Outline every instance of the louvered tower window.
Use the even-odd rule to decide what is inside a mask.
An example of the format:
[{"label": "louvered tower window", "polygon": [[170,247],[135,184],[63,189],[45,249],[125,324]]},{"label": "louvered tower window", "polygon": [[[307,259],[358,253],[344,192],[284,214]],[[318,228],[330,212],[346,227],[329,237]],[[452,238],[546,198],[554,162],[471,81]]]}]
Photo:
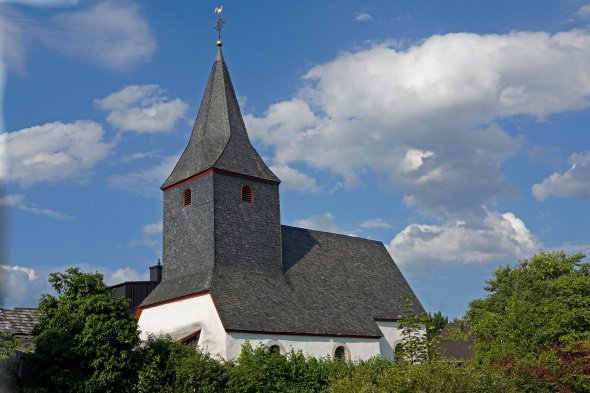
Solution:
[{"label": "louvered tower window", "polygon": [[249,204],[253,204],[253,192],[251,187],[247,185],[243,185],[241,189],[241,198],[242,202]]},{"label": "louvered tower window", "polygon": [[188,206],[192,204],[192,192],[190,188],[189,189],[185,189],[183,193],[183,205],[184,207]]}]

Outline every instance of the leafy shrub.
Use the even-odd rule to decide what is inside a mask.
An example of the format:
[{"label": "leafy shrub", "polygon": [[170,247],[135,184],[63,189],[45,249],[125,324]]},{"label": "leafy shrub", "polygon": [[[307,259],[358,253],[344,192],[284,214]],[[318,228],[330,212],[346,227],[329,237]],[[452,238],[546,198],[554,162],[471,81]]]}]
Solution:
[{"label": "leafy shrub", "polygon": [[175,342],[168,338],[149,337],[146,343],[140,350],[140,356],[142,360],[142,366],[138,373],[138,382],[134,390],[138,393],[182,393],[186,392],[197,393],[210,393],[224,391],[227,377],[224,364],[220,361],[214,359],[190,346]]}]

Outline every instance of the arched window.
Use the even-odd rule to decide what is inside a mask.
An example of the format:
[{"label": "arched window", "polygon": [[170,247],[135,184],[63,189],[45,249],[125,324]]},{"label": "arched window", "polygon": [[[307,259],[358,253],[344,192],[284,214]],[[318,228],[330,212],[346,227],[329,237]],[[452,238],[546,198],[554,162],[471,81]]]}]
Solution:
[{"label": "arched window", "polygon": [[189,189],[185,189],[183,193],[183,205],[184,207],[188,206],[192,204],[192,192],[190,188]]},{"label": "arched window", "polygon": [[253,192],[251,187],[247,185],[243,185],[241,188],[241,199],[243,203],[252,204],[253,204]]},{"label": "arched window", "polygon": [[281,350],[280,346],[275,344],[275,345],[270,346],[269,350],[271,351],[269,352],[276,354],[280,354]]},{"label": "arched window", "polygon": [[265,344],[269,349],[269,351],[273,354],[286,355],[286,353],[285,349],[282,344],[277,341],[272,340]]},{"label": "arched window", "polygon": [[339,345],[335,348],[334,353],[334,359],[342,361],[348,361],[350,357],[348,349],[343,345]]}]

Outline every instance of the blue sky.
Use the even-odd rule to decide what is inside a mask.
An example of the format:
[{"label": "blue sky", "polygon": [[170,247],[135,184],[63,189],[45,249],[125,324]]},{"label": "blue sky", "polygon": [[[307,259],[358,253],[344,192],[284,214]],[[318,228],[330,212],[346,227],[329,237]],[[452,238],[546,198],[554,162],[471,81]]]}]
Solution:
[{"label": "blue sky", "polygon": [[[590,144],[587,135],[590,119],[590,2],[573,1],[325,1],[321,2],[223,1],[225,23],[223,49],[252,141],[281,180],[282,223],[383,240],[428,311],[461,317],[471,299],[484,295],[483,286],[496,267],[530,257],[541,249],[589,252]],[[187,142],[215,53],[214,1],[130,1],[20,0],[0,2],[0,83],[3,117],[0,145],[3,194],[0,198],[5,224],[1,258],[5,306],[35,306],[41,292],[48,291],[47,274],[71,266],[103,272],[108,283],[147,278],[147,269],[161,255],[161,185]]]}]

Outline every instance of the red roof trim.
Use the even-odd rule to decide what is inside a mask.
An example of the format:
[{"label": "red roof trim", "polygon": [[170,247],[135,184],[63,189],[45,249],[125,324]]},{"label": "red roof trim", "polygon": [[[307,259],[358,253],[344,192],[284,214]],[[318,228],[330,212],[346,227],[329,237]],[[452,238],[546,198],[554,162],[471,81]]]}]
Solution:
[{"label": "red roof trim", "polygon": [[179,182],[162,189],[162,191],[166,191],[170,189],[175,188],[181,185],[196,179],[214,172],[214,168],[209,168],[211,169],[206,170],[188,178]]},{"label": "red roof trim", "polygon": [[400,318],[374,318],[374,321],[381,322],[399,322],[400,320]]},{"label": "red roof trim", "polygon": [[186,295],[171,299],[151,304],[146,306],[140,307],[138,307],[136,311],[136,315],[139,319],[139,316],[137,316],[138,311],[139,311],[139,315],[141,315],[141,311],[146,309],[155,307],[175,302],[187,299],[201,296],[205,295],[210,294],[209,290],[201,292],[187,295]]},{"label": "red roof trim", "polygon": [[274,181],[260,178],[253,176],[246,175],[224,170],[215,168],[210,168],[179,182],[166,187],[161,190],[164,192],[196,179],[209,174],[214,173],[236,177],[244,179],[256,181],[264,183],[273,184],[279,184],[281,181]]},{"label": "red roof trim", "polygon": [[378,339],[383,336],[358,335],[345,335],[325,334],[307,333],[287,332],[283,332],[263,331],[255,330],[233,329],[226,329],[226,332],[241,333],[263,334],[282,335],[287,335],[308,336],[325,337],[348,338],[355,338]]}]

